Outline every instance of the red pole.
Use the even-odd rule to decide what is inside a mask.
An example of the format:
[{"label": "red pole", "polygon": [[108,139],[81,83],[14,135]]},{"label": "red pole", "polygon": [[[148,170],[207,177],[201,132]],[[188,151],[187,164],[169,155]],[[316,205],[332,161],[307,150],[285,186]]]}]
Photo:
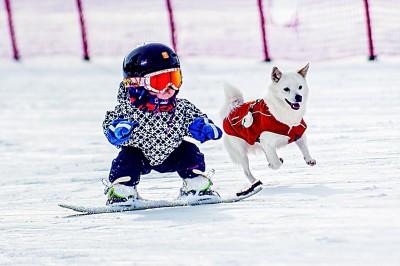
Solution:
[{"label": "red pole", "polygon": [[81,0],[76,0],[76,2],[79,14],[80,25],[82,41],[83,53],[83,59],[88,61],[90,59],[88,49],[87,36],[85,22],[84,18],[82,5]]},{"label": "red pole", "polygon": [[260,17],[260,21],[261,27],[262,36],[264,55],[264,61],[269,62],[271,61],[271,58],[269,56],[267,41],[265,25],[266,24],[264,15],[263,6],[263,0],[258,0],[258,5]]},{"label": "red pole", "polygon": [[8,19],[8,23],[11,41],[12,42],[13,58],[18,61],[20,58],[20,57],[16,42],[16,38],[14,28],[12,14],[10,0],[5,0],[5,5],[7,13]]},{"label": "red pole", "polygon": [[368,0],[364,0],[365,12],[367,29],[367,33],[369,50],[369,60],[371,61],[376,59],[376,55],[375,54],[373,41],[372,34],[371,20],[370,16],[369,5]]},{"label": "red pole", "polygon": [[172,43],[174,51],[177,52],[177,41],[175,27],[174,19],[173,14],[173,10],[171,2],[171,0],[166,0],[167,10],[168,10],[170,26],[171,34]]}]

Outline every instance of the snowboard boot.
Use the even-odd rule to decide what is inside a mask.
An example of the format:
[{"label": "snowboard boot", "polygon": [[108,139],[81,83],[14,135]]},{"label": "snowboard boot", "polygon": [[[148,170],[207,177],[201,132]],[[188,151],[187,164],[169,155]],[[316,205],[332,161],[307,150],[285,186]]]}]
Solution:
[{"label": "snowboard boot", "polygon": [[135,186],[127,186],[119,183],[119,182],[123,182],[124,177],[114,181],[113,183],[107,183],[103,182],[106,187],[104,191],[104,193],[107,197],[106,205],[121,206],[128,206],[133,204],[135,200],[139,199],[139,196]]},{"label": "snowboard boot", "polygon": [[216,171],[212,170],[207,174],[198,170],[193,170],[193,172],[200,175],[193,178],[189,178],[183,179],[183,185],[181,189],[179,194],[178,199],[183,200],[196,200],[204,198],[210,198],[208,199],[216,198],[220,198],[220,195],[215,191],[211,189],[213,184],[211,178]]}]

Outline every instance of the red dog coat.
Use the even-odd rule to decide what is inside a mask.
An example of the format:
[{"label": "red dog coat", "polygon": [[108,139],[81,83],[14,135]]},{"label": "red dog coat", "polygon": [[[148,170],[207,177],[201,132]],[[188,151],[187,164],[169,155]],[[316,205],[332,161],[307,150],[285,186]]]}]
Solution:
[{"label": "red dog coat", "polygon": [[[241,138],[252,145],[256,142],[259,142],[259,138],[262,132],[266,131],[282,135],[289,137],[288,143],[295,141],[302,136],[307,127],[306,123],[302,119],[299,125],[291,127],[277,120],[270,112],[268,107],[263,100],[257,100],[255,101],[245,103],[232,111],[223,121],[223,130],[229,135]],[[242,125],[242,120],[248,112],[251,112],[253,117],[253,122],[250,127],[247,128]]]}]

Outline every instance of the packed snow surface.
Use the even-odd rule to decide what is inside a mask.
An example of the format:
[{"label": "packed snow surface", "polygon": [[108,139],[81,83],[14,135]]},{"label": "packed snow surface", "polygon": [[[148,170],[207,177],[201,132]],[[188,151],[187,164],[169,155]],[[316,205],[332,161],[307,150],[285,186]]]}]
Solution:
[{"label": "packed snow surface", "polygon": [[[318,163],[314,168],[306,165],[295,144],[278,151],[285,162],[280,170],[270,170],[262,154],[251,155],[252,172],[266,184],[265,189],[252,198],[237,203],[74,217],[73,212],[56,206],[61,202],[97,206],[104,205],[105,199],[100,178],[107,178],[111,161],[119,151],[104,138],[101,125],[106,111],[115,107],[122,58],[101,58],[88,63],[75,58],[33,58],[17,63],[5,60],[0,65],[0,119],[1,123],[0,146],[0,235],[0,265],[371,265],[398,265],[400,258],[400,97],[399,60],[388,59],[370,63],[363,58],[343,61],[311,62],[308,77],[310,92],[306,119],[310,151]],[[181,59],[184,81],[179,97],[190,99],[220,126],[219,109],[223,102],[223,87],[226,82],[242,89],[246,99],[261,98],[266,91],[271,69],[275,64],[284,71],[294,71],[306,62],[276,62],[269,64],[250,59],[189,57]],[[198,144],[206,157],[207,167],[215,169],[214,188],[223,195],[229,195],[241,189],[247,182],[240,168],[232,163],[220,140]],[[182,182],[176,173],[164,174],[153,172],[143,177],[138,189],[143,197],[151,199],[174,199],[177,195]]]}]

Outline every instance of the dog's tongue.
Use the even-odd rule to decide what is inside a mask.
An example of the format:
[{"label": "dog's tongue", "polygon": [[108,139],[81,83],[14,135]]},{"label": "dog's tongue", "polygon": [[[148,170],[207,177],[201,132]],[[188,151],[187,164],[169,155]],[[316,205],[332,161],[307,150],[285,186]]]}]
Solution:
[{"label": "dog's tongue", "polygon": [[285,100],[288,105],[290,105],[291,108],[295,110],[299,110],[300,108],[300,104],[296,102],[297,103],[292,103],[286,99]]},{"label": "dog's tongue", "polygon": [[292,109],[297,110],[300,108],[300,104],[298,103],[292,103],[291,106]]}]

